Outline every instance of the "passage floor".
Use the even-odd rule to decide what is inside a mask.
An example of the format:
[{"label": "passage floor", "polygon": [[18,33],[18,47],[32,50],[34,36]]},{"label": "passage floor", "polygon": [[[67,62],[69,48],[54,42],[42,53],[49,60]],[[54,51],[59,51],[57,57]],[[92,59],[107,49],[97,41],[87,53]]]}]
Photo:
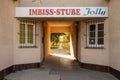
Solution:
[{"label": "passage floor", "polygon": [[115,77],[108,73],[96,71],[89,70],[81,68],[80,68],[76,62],[72,60],[68,59],[55,57],[51,56],[52,57],[48,57],[50,58],[44,63],[43,64],[41,67],[42,68],[36,69],[31,69],[19,71],[12,73],[5,77],[8,79],[11,80],[119,80],[115,78]]}]

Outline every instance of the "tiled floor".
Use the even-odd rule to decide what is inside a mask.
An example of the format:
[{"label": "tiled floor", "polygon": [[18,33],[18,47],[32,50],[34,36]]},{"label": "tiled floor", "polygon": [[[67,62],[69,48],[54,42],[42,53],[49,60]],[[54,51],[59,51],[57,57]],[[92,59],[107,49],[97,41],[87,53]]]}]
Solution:
[{"label": "tiled floor", "polygon": [[62,58],[54,57],[51,56],[43,65],[40,69],[33,69],[20,71],[13,73],[9,74],[11,75],[6,76],[7,79],[14,80],[119,80],[117,79],[113,76],[111,74],[102,72],[89,70],[80,68],[77,63],[72,60]]}]

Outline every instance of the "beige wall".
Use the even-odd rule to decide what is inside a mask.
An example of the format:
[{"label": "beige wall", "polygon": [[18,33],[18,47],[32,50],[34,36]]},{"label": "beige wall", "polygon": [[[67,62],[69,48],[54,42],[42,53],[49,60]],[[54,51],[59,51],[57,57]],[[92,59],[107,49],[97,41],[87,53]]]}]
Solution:
[{"label": "beige wall", "polygon": [[107,4],[106,0],[89,0],[91,1],[85,0],[68,0],[70,1],[66,0],[41,0],[41,3],[40,0],[36,0],[36,2],[32,2],[32,0],[19,0],[20,5],[18,6],[46,6],[44,7],[50,6],[54,6],[52,7],[59,6],[75,6],[73,7],[78,6],[106,6]]},{"label": "beige wall", "polygon": [[[74,22],[70,27],[71,40],[72,44],[73,52],[74,57],[77,58],[76,51],[77,53],[76,48],[76,43],[77,45],[76,40],[76,23]],[[72,52],[71,51],[71,53],[72,53]]]},{"label": "beige wall", "polygon": [[78,33],[79,37],[78,46],[78,51],[79,61],[83,63],[97,64],[100,65],[107,65],[108,67],[109,63],[109,30],[108,23],[108,19],[106,19],[105,22],[104,31],[105,29],[104,33],[105,33],[104,41],[105,39],[104,44],[105,42],[104,46],[105,45],[104,49],[92,49],[86,48],[86,43],[87,43],[86,39],[87,41],[86,36],[86,30],[87,32],[86,27],[86,21],[81,21],[79,27],[79,35]]},{"label": "beige wall", "polygon": [[14,4],[12,0],[0,0],[2,1],[0,5],[0,70],[4,69],[12,65],[13,65],[13,28],[14,24],[13,26],[14,20]]},{"label": "beige wall", "polygon": [[[15,9],[16,3],[11,0],[2,0],[2,2],[0,5],[0,70],[15,64],[21,64],[32,63],[41,62],[43,58],[43,46],[42,42],[43,30],[42,22],[38,21],[37,20],[36,27],[36,33],[38,34],[36,37],[36,44],[37,48],[19,48],[19,20],[15,18],[14,19]],[[79,50],[79,59],[81,62],[88,63],[105,65],[109,65],[108,56],[109,56],[108,51],[109,45],[108,40],[109,36],[108,31],[108,20],[105,20],[105,25],[106,23],[105,30],[105,49],[86,49],[86,37],[83,35],[86,34],[86,29],[84,21],[81,21],[81,26],[79,34],[79,45],[80,43]],[[104,0],[92,0],[88,2],[88,0],[69,0],[71,1],[65,0],[59,0],[61,1],[55,0],[40,0],[42,1],[41,4],[34,2],[32,3],[31,1],[33,0],[18,0],[19,6],[30,6],[28,7],[37,6],[76,6],[107,6],[107,2]],[[116,26],[116,29],[113,29],[113,27],[110,31],[112,36],[111,37],[110,41],[115,43],[110,43],[110,44],[115,46],[116,48],[112,51],[111,52],[111,66],[117,68],[115,69],[119,69],[119,58],[114,59],[115,57],[115,56],[119,55],[117,51],[119,50],[119,46],[117,47],[114,45],[116,44],[113,38],[118,38],[119,35],[112,34],[112,32],[114,32],[119,28],[118,26],[119,24],[114,23],[109,27]],[[115,18],[117,19],[115,15],[114,18],[111,14],[111,22],[114,22]],[[116,4],[118,3],[111,3],[112,7],[116,7]],[[115,14],[117,13],[119,15],[117,12],[115,13],[113,13],[114,12],[115,8],[114,10],[110,12],[113,14],[117,15]],[[115,55],[113,54],[114,52],[115,54]],[[111,31],[112,30],[114,31]],[[112,49],[112,46],[111,47]]]},{"label": "beige wall", "polygon": [[120,0],[110,0],[109,7],[109,27],[110,39],[109,43],[110,41],[109,45],[110,43],[110,66],[114,68],[115,69],[119,70],[120,72],[120,7],[119,9],[120,5]]},{"label": "beige wall", "polygon": [[31,63],[35,63],[39,62],[40,63],[42,61],[43,57],[43,46],[42,42],[43,32],[42,23],[39,21],[36,22],[36,35],[37,33],[36,38],[36,47],[38,48],[19,48],[19,33],[18,35],[19,31],[19,20],[16,20],[14,28],[14,64],[24,64]]},{"label": "beige wall", "polygon": [[[120,45],[120,38],[119,34],[120,26],[119,28],[120,22],[119,24],[120,19],[117,17],[120,17],[119,12],[120,14],[119,5],[120,1],[118,0],[110,0],[109,5],[109,18],[105,20],[105,49],[86,49],[86,38],[85,33],[86,35],[86,29],[84,21],[81,21],[81,24],[79,30],[79,44],[78,49],[79,55],[78,53],[79,59],[80,61],[86,63],[98,64],[103,65],[109,65],[116,69],[120,70],[120,56],[119,51]],[[32,0],[19,0],[19,6],[30,6],[28,7],[37,6],[54,6],[52,7],[59,6],[108,6],[107,1],[105,0],[92,0],[88,2],[88,0],[69,0],[71,1],[65,0],[59,0],[61,1],[55,0],[41,0],[40,4],[39,1],[40,0],[35,0],[39,2],[32,2]],[[15,53],[14,52],[15,58],[15,64],[24,63],[33,62],[37,62],[41,58],[37,57],[41,55],[41,53],[37,53],[42,50],[38,48],[34,49],[20,49],[18,48],[18,44],[14,43]],[[18,39],[17,31],[15,31],[16,25],[14,27],[14,36],[15,36],[17,36],[17,38],[15,37],[14,40],[14,42],[18,41],[17,39]],[[32,50],[34,50],[34,54],[28,52]],[[29,56],[33,56],[35,58],[33,58]],[[2,48],[0,49],[3,49],[3,45]],[[3,4],[5,2],[4,0]],[[39,41],[38,44],[40,44]],[[1,6],[0,8],[1,10]],[[4,24],[6,24],[5,22]],[[1,28],[0,30],[2,30]],[[109,36],[110,34],[110,38]],[[4,51],[3,52],[4,54]]]},{"label": "beige wall", "polygon": [[50,27],[45,21],[44,26],[45,30],[44,28],[45,32],[45,41],[44,39],[45,43],[45,57],[47,60],[47,58],[50,54],[50,37],[51,33],[50,35],[51,31],[50,33],[51,29]]}]

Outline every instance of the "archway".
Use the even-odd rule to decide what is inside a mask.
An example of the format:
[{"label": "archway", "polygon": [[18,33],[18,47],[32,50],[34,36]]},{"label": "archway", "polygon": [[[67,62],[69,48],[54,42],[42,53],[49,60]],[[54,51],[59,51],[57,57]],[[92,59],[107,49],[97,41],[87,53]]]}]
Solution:
[{"label": "archway", "polygon": [[[48,56],[49,58],[49,55],[57,56],[59,57],[63,57],[71,59],[75,59],[76,57],[76,26],[74,21],[47,21],[44,23],[45,35],[45,58],[46,60]],[[50,39],[53,37],[56,36],[57,36],[58,40],[57,38],[58,42],[53,42],[55,41]],[[63,38],[63,40],[61,39],[59,38]],[[67,36],[68,38],[66,41]]]}]

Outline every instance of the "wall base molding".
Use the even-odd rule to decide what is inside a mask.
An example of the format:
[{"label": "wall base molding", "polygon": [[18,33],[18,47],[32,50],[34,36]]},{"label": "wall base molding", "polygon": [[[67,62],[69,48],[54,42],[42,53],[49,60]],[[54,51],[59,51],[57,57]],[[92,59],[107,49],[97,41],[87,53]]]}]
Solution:
[{"label": "wall base molding", "polygon": [[93,70],[104,72],[109,72],[109,67],[108,66],[100,65],[92,64],[84,63],[80,63],[81,68],[83,68]]},{"label": "wall base molding", "polygon": [[11,66],[5,69],[0,71],[0,80],[2,79],[7,75],[15,71],[18,71],[28,69],[36,68],[40,68],[41,64],[39,63],[30,63],[28,64],[20,64]]},{"label": "wall base molding", "polygon": [[0,72],[0,79],[5,78],[3,77],[13,72],[13,66],[11,66],[1,71]]},{"label": "wall base molding", "polygon": [[13,68],[14,71],[18,71],[23,70],[35,68],[40,68],[41,64],[39,63],[30,63],[28,64],[22,64],[14,65]]},{"label": "wall base molding", "polygon": [[[93,70],[99,71],[106,72],[110,73],[120,80],[120,71],[117,70],[111,67],[107,66],[93,64],[83,63],[78,62],[81,68],[83,68]],[[36,68],[40,68],[41,64],[42,63],[30,63],[28,64],[20,64],[11,66],[1,71],[0,72],[0,79],[4,78],[5,76],[15,71],[17,71],[29,69]]]},{"label": "wall base molding", "polygon": [[87,63],[82,63],[78,62],[81,68],[83,68],[93,70],[104,72],[107,72],[111,74],[120,80],[120,71],[117,70],[111,67],[102,65],[91,64]]},{"label": "wall base molding", "polygon": [[111,74],[113,75],[120,80],[120,71],[117,70],[111,67],[109,69]]}]

